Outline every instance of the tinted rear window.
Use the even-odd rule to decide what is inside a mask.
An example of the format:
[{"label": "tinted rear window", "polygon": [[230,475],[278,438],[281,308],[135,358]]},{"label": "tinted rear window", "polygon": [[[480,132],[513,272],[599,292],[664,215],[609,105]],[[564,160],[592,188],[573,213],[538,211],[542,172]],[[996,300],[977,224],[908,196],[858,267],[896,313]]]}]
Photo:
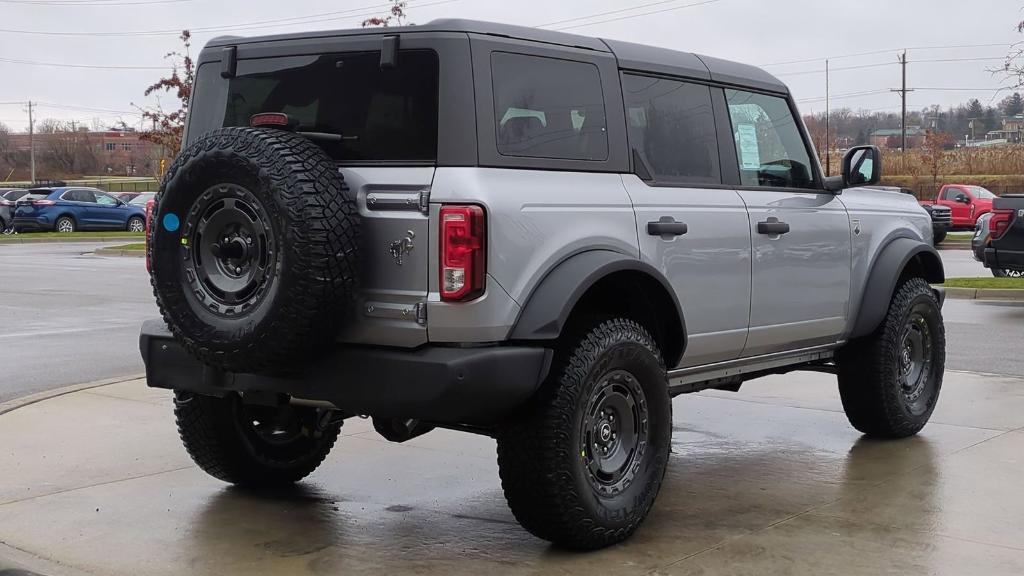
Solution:
[{"label": "tinted rear window", "polygon": [[609,156],[603,93],[598,67],[588,63],[499,52],[492,55],[492,73],[498,150],[501,155],[601,161]]},{"label": "tinted rear window", "polygon": [[417,161],[428,162],[436,160],[438,109],[438,56],[431,50],[409,50],[399,52],[399,66],[392,68],[380,68],[380,52],[349,53],[315,56],[303,56],[239,61],[237,76],[229,81],[224,126],[247,126],[252,115],[265,112],[283,112],[298,122],[300,131],[340,134],[344,138],[339,142],[318,141],[332,157],[340,161]]}]

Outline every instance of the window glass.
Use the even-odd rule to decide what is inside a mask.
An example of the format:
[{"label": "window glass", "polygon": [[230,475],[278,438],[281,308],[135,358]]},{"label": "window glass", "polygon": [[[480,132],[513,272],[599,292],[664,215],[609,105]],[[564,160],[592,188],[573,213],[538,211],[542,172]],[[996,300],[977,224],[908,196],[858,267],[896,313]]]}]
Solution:
[{"label": "window glass", "polygon": [[109,206],[115,206],[119,203],[113,197],[103,194],[97,194],[96,199],[99,204]]},{"label": "window glass", "polygon": [[742,186],[752,186],[797,188],[816,188],[809,153],[788,103],[784,98],[734,90],[726,90],[726,94],[739,164]]},{"label": "window glass", "polygon": [[91,191],[85,190],[71,190],[63,195],[63,199],[78,202],[84,202],[95,203],[96,201],[95,195]]},{"label": "window glass", "polygon": [[954,200],[958,194],[962,194],[964,192],[958,188],[953,187],[946,189],[943,195],[943,200]]},{"label": "window glass", "polygon": [[630,146],[641,156],[655,181],[670,183],[720,183],[721,179],[715,123],[710,88],[706,86],[644,76],[624,75],[623,86]]},{"label": "window glass", "polygon": [[298,123],[298,131],[329,133],[342,136],[337,141],[321,140],[316,142],[338,161],[436,161],[438,110],[438,59],[435,52],[427,50],[399,51],[398,67],[383,69],[380,65],[380,52],[349,53],[239,61],[239,75],[229,81],[224,126],[248,126],[251,116],[258,113],[272,112],[285,113]]},{"label": "window glass", "polygon": [[608,158],[605,109],[599,71],[594,64],[506,53],[495,53],[491,56],[498,152],[503,155],[601,161]]},{"label": "window glass", "polygon": [[998,197],[988,190],[982,187],[976,186],[971,186],[968,188],[975,198],[988,199],[994,199]]}]

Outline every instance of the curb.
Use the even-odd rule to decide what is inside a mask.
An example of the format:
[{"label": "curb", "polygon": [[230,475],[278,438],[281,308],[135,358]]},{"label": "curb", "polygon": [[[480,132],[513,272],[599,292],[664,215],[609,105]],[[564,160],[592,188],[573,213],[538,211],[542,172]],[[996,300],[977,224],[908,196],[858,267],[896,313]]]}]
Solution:
[{"label": "curb", "polygon": [[144,258],[146,254],[146,250],[125,250],[114,248],[101,248],[94,251],[94,255],[104,256],[125,257]]},{"label": "curb", "polygon": [[944,288],[948,298],[955,299],[980,300],[1024,301],[1024,289],[982,289],[949,287]]},{"label": "curb", "polygon": [[0,404],[0,416],[24,407],[61,396],[89,389],[145,378],[145,373],[106,379],[85,383],[80,383],[38,393],[1,403]]},{"label": "curb", "polygon": [[[110,237],[76,237],[62,238],[56,237],[34,238],[21,238],[20,234],[14,237],[0,238],[0,245],[5,244],[24,244],[47,243],[64,243],[115,242],[135,239],[136,237],[132,236]],[[145,235],[139,235],[138,239],[144,239]]]}]

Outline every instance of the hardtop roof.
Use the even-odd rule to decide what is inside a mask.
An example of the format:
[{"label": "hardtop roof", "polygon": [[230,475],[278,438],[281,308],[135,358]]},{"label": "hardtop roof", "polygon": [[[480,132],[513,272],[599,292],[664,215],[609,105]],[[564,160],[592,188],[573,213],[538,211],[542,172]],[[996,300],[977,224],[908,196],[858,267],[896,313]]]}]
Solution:
[{"label": "hardtop roof", "polygon": [[754,66],[706,56],[663,48],[615,40],[608,40],[556,31],[491,22],[462,19],[437,19],[425,24],[413,26],[365,28],[250,37],[220,36],[208,42],[206,48],[266,42],[286,42],[290,40],[363,35],[390,35],[455,32],[496,36],[590,50],[613,54],[618,60],[621,68],[694,78],[788,94],[788,87],[768,72]]}]

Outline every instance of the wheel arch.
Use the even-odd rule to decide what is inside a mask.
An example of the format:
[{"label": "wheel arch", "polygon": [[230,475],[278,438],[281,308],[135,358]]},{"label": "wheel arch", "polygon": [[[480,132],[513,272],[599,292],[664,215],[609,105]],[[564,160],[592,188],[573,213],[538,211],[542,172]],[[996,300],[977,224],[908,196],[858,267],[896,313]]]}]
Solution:
[{"label": "wheel arch", "polygon": [[849,338],[858,338],[871,333],[882,323],[893,295],[898,287],[907,279],[913,277],[920,277],[933,284],[945,282],[943,262],[934,247],[915,239],[900,237],[891,241],[881,249],[870,270],[867,281],[861,295],[860,305]]},{"label": "wheel arch", "polygon": [[73,212],[67,211],[61,211],[53,220],[53,224],[54,230],[56,230],[57,222],[62,218],[66,217],[71,219],[76,229],[80,228],[80,223],[79,219],[75,216]]},{"label": "wheel arch", "polygon": [[[652,331],[662,353],[667,367],[671,368],[678,364],[686,347],[686,333],[685,320],[681,306],[668,280],[655,268],[635,258],[607,250],[591,250],[574,255],[555,266],[530,294],[511,333],[512,340],[547,341],[558,339],[570,325],[588,312],[597,310],[623,314],[640,322]],[[623,292],[641,294],[636,298],[623,298]]]}]

